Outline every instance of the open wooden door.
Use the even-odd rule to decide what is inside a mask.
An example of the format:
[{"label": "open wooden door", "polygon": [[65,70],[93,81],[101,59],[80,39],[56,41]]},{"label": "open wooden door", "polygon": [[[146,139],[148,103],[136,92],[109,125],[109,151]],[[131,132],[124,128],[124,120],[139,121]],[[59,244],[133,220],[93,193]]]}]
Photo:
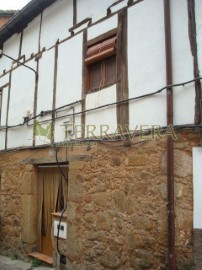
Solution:
[{"label": "open wooden door", "polygon": [[[52,257],[53,253],[52,236],[51,237],[52,229],[52,218],[51,213],[56,212],[62,211],[67,200],[67,184],[58,167],[49,167],[39,167],[39,173],[38,196],[39,211],[38,222],[38,229],[39,247],[39,251],[43,254]],[[63,171],[67,176],[67,167],[63,167]]]}]

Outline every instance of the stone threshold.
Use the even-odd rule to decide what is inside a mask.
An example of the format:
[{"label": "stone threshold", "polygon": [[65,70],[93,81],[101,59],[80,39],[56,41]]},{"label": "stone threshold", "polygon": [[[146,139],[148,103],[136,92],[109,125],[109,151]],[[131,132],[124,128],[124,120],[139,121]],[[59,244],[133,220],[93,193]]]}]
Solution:
[{"label": "stone threshold", "polygon": [[43,262],[44,262],[50,265],[53,265],[53,258],[41,253],[37,252],[34,252],[27,254],[31,257],[36,258],[42,261]]}]

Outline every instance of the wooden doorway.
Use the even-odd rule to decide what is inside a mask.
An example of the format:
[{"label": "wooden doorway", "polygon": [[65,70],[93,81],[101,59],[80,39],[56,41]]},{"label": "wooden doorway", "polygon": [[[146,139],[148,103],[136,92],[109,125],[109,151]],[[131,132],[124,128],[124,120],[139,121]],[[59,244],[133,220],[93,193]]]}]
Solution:
[{"label": "wooden doorway", "polygon": [[[58,212],[62,211],[67,201],[67,183],[60,171],[57,165],[53,167],[45,166],[38,166],[38,205],[39,209],[38,213],[38,233],[39,251],[43,254],[52,257],[53,255],[53,243],[52,238],[53,240],[52,229],[52,218],[51,213]],[[67,179],[68,169],[67,165],[63,165],[62,169],[65,174]]]}]

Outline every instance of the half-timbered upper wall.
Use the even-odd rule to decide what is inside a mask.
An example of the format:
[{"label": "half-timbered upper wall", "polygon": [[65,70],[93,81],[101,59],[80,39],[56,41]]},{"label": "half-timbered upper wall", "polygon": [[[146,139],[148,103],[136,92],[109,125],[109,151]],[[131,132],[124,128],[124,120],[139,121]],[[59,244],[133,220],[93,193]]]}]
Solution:
[{"label": "half-timbered upper wall", "polygon": [[42,49],[44,47],[47,49],[54,45],[57,41],[57,40],[61,40],[69,36],[70,35],[69,28],[72,27],[73,21],[73,0],[58,0],[48,8],[43,11],[42,25],[41,30],[41,39],[40,44]]},{"label": "half-timbered upper wall", "polygon": [[[51,110],[61,106],[79,101],[76,105],[72,105],[59,111],[55,115],[55,127],[53,136],[48,142],[52,139],[56,142],[64,141],[66,135],[64,125],[69,122],[79,125],[84,123],[80,113],[82,109],[89,110],[97,107],[116,102],[120,96],[118,82],[97,92],[86,93],[84,75],[84,47],[95,40],[112,30],[120,31],[120,15],[114,14],[107,16],[107,10],[116,0],[97,1],[93,0],[77,0],[76,10],[72,0],[58,0],[40,14],[20,33],[14,35],[4,43],[3,52],[16,59],[25,54],[26,64],[38,71],[38,83],[33,72],[22,66],[18,67],[10,60],[3,56],[0,60],[0,89],[4,85],[3,94],[1,125],[14,125],[22,123],[24,116],[38,114],[42,111]],[[164,9],[162,0],[146,0],[127,7],[127,45],[123,39],[121,46],[126,46],[128,67],[128,97],[133,98],[156,91],[166,85],[165,31],[164,26]],[[189,34],[189,22],[187,1],[181,0],[177,1],[171,0],[171,23],[172,41],[173,83],[179,83],[194,78],[193,58],[191,50]],[[166,91],[154,96],[129,102],[129,119],[130,129],[134,129],[136,125],[166,125]],[[184,87],[173,88],[174,94],[174,124],[193,124],[195,109],[195,88],[193,83]],[[7,141],[7,148],[33,146],[33,123],[29,122],[30,126],[25,125],[17,128],[0,131],[0,149],[4,149]],[[113,133],[117,125],[117,106],[113,105],[102,109],[86,113],[85,117],[85,125],[96,125],[95,135],[99,135],[100,125],[109,125],[108,133]],[[198,49],[198,64],[201,73],[202,67],[202,33],[202,8],[201,0],[195,0],[196,16],[196,26]],[[36,120],[39,121],[49,120],[40,124],[41,129],[47,130],[52,118],[52,112]],[[81,29],[69,32],[69,29],[86,18],[92,18],[92,24],[82,25]],[[111,12],[115,12],[126,6],[128,1],[125,0],[112,7]],[[45,142],[38,133],[35,139],[35,145],[40,145]],[[87,33],[86,40],[83,39],[83,32],[77,34],[83,27]],[[13,65],[15,69],[9,75],[9,71]],[[32,53],[37,57],[29,59]],[[71,113],[78,113],[74,118]],[[82,99],[86,99],[84,103],[80,103]],[[7,72],[4,76],[3,69]],[[66,113],[70,116],[63,117]]]}]

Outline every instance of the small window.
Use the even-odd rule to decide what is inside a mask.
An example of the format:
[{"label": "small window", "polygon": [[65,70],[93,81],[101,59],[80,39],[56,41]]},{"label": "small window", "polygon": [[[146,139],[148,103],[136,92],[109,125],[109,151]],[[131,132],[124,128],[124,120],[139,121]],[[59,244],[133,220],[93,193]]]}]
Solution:
[{"label": "small window", "polygon": [[89,47],[87,51],[87,57],[85,60],[85,62],[87,66],[87,85],[86,87],[88,92],[96,91],[116,83],[116,35],[105,40],[95,44]]}]

